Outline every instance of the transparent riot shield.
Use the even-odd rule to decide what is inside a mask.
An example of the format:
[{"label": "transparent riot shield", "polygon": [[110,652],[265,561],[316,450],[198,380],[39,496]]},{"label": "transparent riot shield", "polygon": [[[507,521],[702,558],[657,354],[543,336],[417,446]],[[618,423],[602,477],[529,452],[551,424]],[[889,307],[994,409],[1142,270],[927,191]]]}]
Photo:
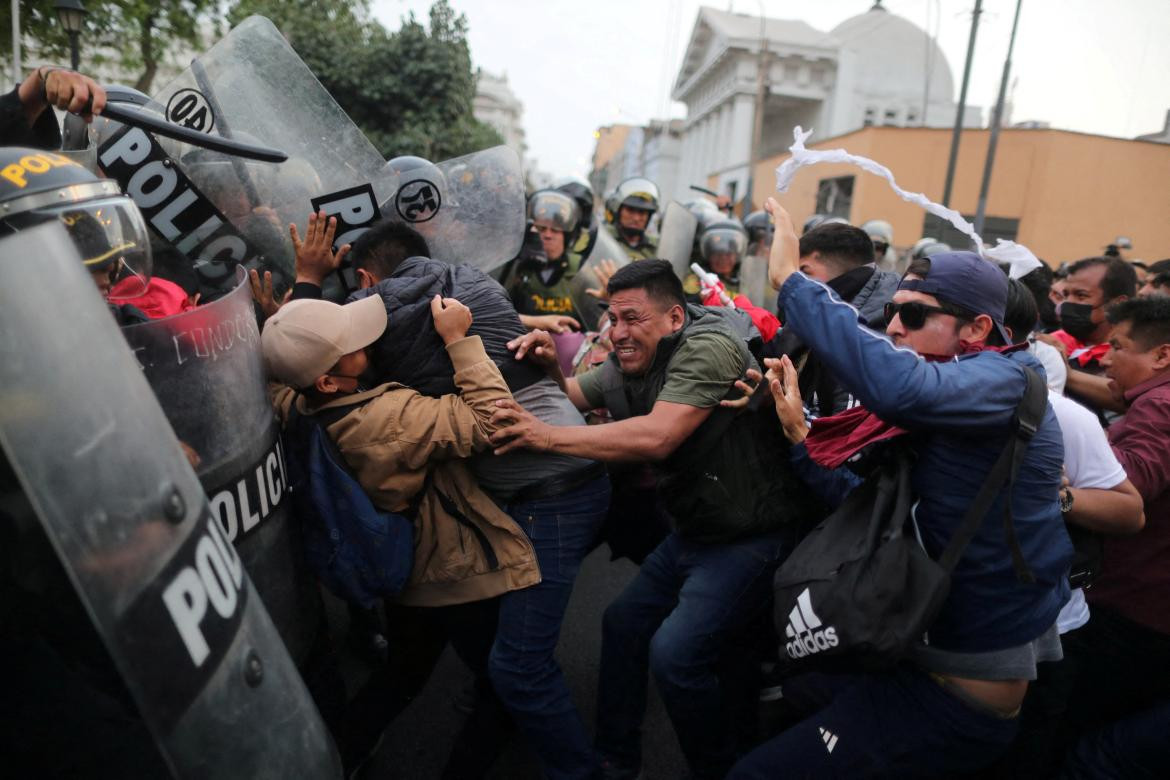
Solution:
[{"label": "transparent riot shield", "polygon": [[747,296],[754,305],[773,311],[775,310],[776,294],[772,289],[768,277],[768,257],[749,254],[744,257],[739,269],[739,292]]},{"label": "transparent riot shield", "polygon": [[19,484],[173,774],[179,777],[338,777],[341,770],[326,729],[240,559],[215,519],[201,486],[140,368],[60,224],[53,223],[21,232],[3,241],[0,268],[0,447]]},{"label": "transparent riot shield", "polygon": [[574,304],[584,319],[583,326],[586,330],[594,330],[604,309],[600,301],[585,290],[599,288],[599,280],[594,270],[604,261],[610,261],[618,268],[631,263],[628,255],[609,231],[603,227],[598,230],[596,241],[589,256],[583,260],[581,268],[571,283],[571,292]]},{"label": "transparent riot shield", "polygon": [[672,200],[667,206],[662,215],[658,244],[658,257],[669,261],[680,279],[685,279],[690,272],[690,265],[697,225],[697,219],[686,207]]},{"label": "transparent riot shield", "polygon": [[498,146],[480,152],[437,163],[429,172],[418,170],[390,174],[394,189],[394,196],[380,207],[383,217],[409,225],[426,239],[433,258],[453,264],[466,263],[488,274],[519,254],[526,227],[525,215],[526,203],[523,173],[517,153],[505,146]]},{"label": "transparent riot shield", "polygon": [[237,140],[258,142],[288,152],[288,160],[279,164],[250,161],[168,140],[155,139],[144,131],[97,120],[98,163],[135,198],[151,226],[193,260],[203,285],[219,294],[234,287],[235,265],[272,270],[278,287],[292,282],[293,256],[286,226],[297,223],[303,237],[310,211],[323,210],[339,218],[338,244],[349,242],[382,216],[407,222],[426,236],[435,258],[490,270],[515,256],[524,234],[524,190],[519,158],[509,149],[498,147],[433,166],[431,174],[401,177],[343,111],[269,20],[255,15],[242,22],[153,97],[151,106],[172,122]]},{"label": "transparent riot shield", "polygon": [[278,424],[268,397],[251,291],[243,269],[237,269],[235,290],[219,300],[176,316],[123,328],[123,332],[174,431],[197,474],[224,533],[237,548],[254,585],[298,665],[306,659],[321,621],[322,609],[314,578],[306,565],[297,528],[289,508],[288,488]]}]

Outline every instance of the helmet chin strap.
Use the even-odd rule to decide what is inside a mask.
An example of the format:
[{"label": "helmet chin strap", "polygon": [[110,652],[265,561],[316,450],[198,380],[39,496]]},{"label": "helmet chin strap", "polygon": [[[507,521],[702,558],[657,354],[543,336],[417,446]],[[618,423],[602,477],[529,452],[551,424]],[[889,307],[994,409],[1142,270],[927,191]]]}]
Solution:
[{"label": "helmet chin strap", "polygon": [[619,231],[622,235],[624,237],[633,242],[640,242],[645,233],[645,229],[629,228],[619,225]]}]

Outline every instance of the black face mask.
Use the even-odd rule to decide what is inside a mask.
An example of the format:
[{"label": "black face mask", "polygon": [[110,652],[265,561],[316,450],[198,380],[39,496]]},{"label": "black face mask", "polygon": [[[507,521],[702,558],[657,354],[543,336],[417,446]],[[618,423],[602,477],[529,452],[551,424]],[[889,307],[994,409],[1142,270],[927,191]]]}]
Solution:
[{"label": "black face mask", "polygon": [[1091,336],[1098,326],[1091,318],[1095,307],[1088,304],[1072,303],[1065,301],[1058,306],[1057,311],[1062,328],[1068,333],[1079,341],[1084,342]]}]

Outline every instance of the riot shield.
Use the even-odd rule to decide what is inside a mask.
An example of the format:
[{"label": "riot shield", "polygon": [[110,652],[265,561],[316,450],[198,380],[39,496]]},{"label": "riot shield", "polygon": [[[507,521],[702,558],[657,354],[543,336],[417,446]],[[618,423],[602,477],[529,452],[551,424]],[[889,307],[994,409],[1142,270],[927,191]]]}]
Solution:
[{"label": "riot shield", "polygon": [[337,777],[341,770],[325,727],[235,551],[216,522],[199,483],[141,371],[61,225],[53,222],[4,239],[0,268],[0,447],[18,482],[173,774],[179,777]]},{"label": "riot shield", "polygon": [[306,565],[297,528],[290,511],[279,428],[268,396],[251,293],[243,269],[237,269],[236,289],[219,300],[175,316],[123,328],[123,333],[197,474],[228,541],[234,543],[257,590],[295,661],[305,661],[320,623],[322,609],[314,578]]},{"label": "riot shield", "polygon": [[747,254],[741,262],[739,270],[739,292],[749,298],[754,305],[774,311],[776,300],[776,293],[772,290],[768,275],[768,258],[764,256]]},{"label": "riot shield", "polygon": [[518,255],[524,238],[526,205],[524,179],[519,158],[513,150],[505,146],[498,146],[477,153],[437,163],[433,183],[426,175],[409,171],[391,176],[395,184],[393,199],[380,207],[383,217],[409,225],[426,239],[433,258],[453,264],[466,263],[488,274]]},{"label": "riot shield", "polygon": [[153,97],[151,106],[172,122],[241,141],[253,141],[287,151],[289,159],[281,164],[252,161],[149,136],[145,131],[98,120],[99,163],[137,201],[151,226],[193,260],[202,282],[211,293],[221,294],[234,287],[234,268],[240,264],[272,271],[278,285],[292,283],[293,256],[286,226],[295,222],[304,236],[309,211],[324,210],[338,218],[337,244],[351,242],[381,216],[408,222],[427,237],[434,257],[450,262],[467,262],[488,271],[514,256],[523,237],[524,210],[523,176],[515,153],[501,146],[438,165],[441,175],[402,180],[333,99],[269,20],[255,15],[242,22]]},{"label": "riot shield", "polygon": [[630,263],[630,258],[610,232],[604,227],[598,230],[597,239],[589,256],[582,261],[581,267],[571,283],[571,292],[574,304],[584,319],[582,327],[589,331],[597,328],[599,319],[604,309],[599,300],[585,291],[589,289],[596,289],[599,285],[599,280],[593,269],[605,260],[611,261],[619,268]]},{"label": "riot shield", "polygon": [[690,272],[689,268],[697,226],[697,219],[686,207],[672,200],[667,206],[662,215],[658,244],[658,257],[669,261],[680,279],[685,279]]}]

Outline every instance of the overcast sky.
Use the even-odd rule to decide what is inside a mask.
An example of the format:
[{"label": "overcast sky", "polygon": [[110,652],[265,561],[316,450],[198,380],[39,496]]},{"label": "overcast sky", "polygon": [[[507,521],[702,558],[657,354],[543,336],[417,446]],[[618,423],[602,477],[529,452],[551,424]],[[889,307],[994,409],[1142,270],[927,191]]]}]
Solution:
[{"label": "overcast sky", "polygon": [[[529,154],[542,169],[556,175],[588,173],[596,127],[614,123],[641,124],[654,117],[685,116],[685,107],[668,96],[702,3],[726,11],[729,2],[686,0],[451,0],[453,7],[468,17],[473,64],[495,73],[506,73],[512,89],[523,104]],[[1013,60],[1013,121],[1044,120],[1059,128],[1126,137],[1159,131],[1170,104],[1170,0],[1024,0]],[[988,116],[996,98],[1016,0],[984,0],[967,102],[983,107]],[[949,61],[958,98],[974,0],[885,0],[885,7],[924,28],[937,29],[939,43]],[[869,9],[872,0],[733,0],[733,10],[754,15],[801,19],[826,32],[843,20]],[[390,29],[398,28],[400,18],[411,11],[425,21],[430,0],[373,0],[373,14]]]}]

